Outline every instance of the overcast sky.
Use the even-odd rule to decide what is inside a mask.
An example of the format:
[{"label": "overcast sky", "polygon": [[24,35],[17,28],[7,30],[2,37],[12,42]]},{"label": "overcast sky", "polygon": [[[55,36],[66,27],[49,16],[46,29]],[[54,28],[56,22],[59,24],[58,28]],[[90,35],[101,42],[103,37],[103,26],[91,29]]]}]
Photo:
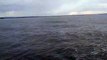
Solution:
[{"label": "overcast sky", "polygon": [[0,16],[42,16],[46,15],[44,16],[49,15],[49,16],[52,15],[67,15],[82,14],[94,14],[103,13],[107,13],[107,0],[0,0]]}]

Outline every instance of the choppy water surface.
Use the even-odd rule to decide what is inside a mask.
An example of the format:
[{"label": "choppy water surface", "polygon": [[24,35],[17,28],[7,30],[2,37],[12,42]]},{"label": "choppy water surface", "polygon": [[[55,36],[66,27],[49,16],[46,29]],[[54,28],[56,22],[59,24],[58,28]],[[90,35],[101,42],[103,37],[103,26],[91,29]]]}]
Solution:
[{"label": "choppy water surface", "polygon": [[[107,58],[106,57],[105,55],[103,57],[103,51],[106,55],[107,43],[107,22],[107,15],[94,15],[88,16],[88,15],[86,16],[63,16],[45,17],[26,18],[24,18],[0,19],[0,60],[77,60],[82,59],[89,60],[87,59],[95,60],[99,59],[103,60]],[[99,55],[97,58],[96,56],[99,54]],[[88,56],[89,56],[91,58],[88,58]],[[93,55],[91,56],[88,55]]]}]

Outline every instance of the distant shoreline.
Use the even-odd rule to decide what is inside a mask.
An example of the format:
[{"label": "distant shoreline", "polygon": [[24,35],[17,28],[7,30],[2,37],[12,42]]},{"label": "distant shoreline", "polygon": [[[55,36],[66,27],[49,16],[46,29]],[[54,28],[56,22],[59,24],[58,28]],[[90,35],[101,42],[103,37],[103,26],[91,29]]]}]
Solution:
[{"label": "distant shoreline", "polygon": [[31,18],[44,17],[57,17],[70,16],[87,16],[100,15],[106,15],[107,13],[102,13],[104,14],[92,14],[82,15],[84,14],[78,15],[63,15],[51,16],[27,16],[15,17],[0,17],[0,19],[5,19],[18,18]]}]

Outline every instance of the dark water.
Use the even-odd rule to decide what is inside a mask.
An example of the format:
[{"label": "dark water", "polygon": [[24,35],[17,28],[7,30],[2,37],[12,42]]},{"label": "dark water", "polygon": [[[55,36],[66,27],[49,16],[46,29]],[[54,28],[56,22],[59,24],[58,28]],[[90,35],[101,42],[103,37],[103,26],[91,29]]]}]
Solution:
[{"label": "dark water", "polygon": [[[80,56],[86,54],[86,55],[92,53],[99,53],[101,49],[99,48],[105,48],[102,50],[106,51],[106,41],[107,33],[106,35],[107,27],[107,15],[94,15],[90,16],[86,15],[88,16],[67,16],[45,17],[27,18],[22,18],[4,19],[0,19],[0,60],[53,60],[74,60],[79,59]],[[105,60],[102,57],[98,59],[100,59]],[[77,51],[75,50],[76,48],[77,50]],[[88,50],[91,49],[93,49],[92,50]],[[70,55],[71,53],[72,55],[72,56]],[[67,57],[65,56],[66,54],[67,56]],[[97,59],[92,59],[95,60]],[[78,54],[77,52],[78,50]],[[88,60],[87,58],[86,60]],[[93,50],[94,49],[94,52]],[[69,56],[71,57],[68,57]]]}]

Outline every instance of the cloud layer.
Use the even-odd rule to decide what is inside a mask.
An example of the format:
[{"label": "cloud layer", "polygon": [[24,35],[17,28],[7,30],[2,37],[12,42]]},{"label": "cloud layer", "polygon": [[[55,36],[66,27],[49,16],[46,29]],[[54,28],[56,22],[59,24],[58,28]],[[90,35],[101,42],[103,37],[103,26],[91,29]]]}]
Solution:
[{"label": "cloud layer", "polygon": [[92,14],[103,13],[107,13],[107,1],[105,0],[0,0],[0,16],[37,16],[52,15],[67,15],[71,14],[69,15],[76,14]]}]

